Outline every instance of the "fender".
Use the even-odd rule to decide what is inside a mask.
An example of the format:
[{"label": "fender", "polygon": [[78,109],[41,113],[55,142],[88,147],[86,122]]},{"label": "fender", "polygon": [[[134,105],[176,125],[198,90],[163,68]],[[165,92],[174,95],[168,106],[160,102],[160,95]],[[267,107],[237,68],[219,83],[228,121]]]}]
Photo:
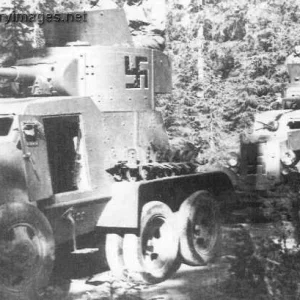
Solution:
[{"label": "fender", "polygon": [[232,170],[228,167],[222,167],[224,166],[217,168],[210,168],[206,170],[207,172],[220,171],[224,173],[229,177],[232,184],[234,188],[237,188],[239,183],[239,176]]},{"label": "fender", "polygon": [[141,211],[144,204],[151,201],[160,201],[168,205],[173,211],[177,211],[184,200],[193,193],[199,190],[207,190],[216,195],[229,190],[233,190],[233,186],[228,175],[218,171],[219,172],[202,173],[173,177],[167,177],[149,181],[129,182],[121,182],[113,184],[113,191],[112,198],[106,206],[97,223],[97,227],[111,231],[118,229],[131,229],[138,230]]}]

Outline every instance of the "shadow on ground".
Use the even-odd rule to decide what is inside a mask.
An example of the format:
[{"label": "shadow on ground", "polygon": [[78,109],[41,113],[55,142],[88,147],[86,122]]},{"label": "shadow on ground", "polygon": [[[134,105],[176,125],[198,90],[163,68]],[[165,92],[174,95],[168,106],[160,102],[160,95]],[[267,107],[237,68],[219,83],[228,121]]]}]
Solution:
[{"label": "shadow on ground", "polygon": [[57,253],[56,264],[50,286],[47,289],[44,299],[49,300],[134,300],[173,300],[226,299],[233,299],[227,297],[222,291],[222,284],[228,277],[229,264],[223,257],[229,255],[233,246],[228,247],[228,242],[233,242],[227,238],[229,230],[223,228],[223,237],[224,249],[220,259],[214,264],[208,266],[198,267],[193,267],[182,265],[175,275],[165,282],[155,285],[150,285],[134,284],[128,281],[119,281],[112,277],[105,262],[103,255],[103,250],[90,256],[73,256],[69,254],[71,245],[63,246]]}]

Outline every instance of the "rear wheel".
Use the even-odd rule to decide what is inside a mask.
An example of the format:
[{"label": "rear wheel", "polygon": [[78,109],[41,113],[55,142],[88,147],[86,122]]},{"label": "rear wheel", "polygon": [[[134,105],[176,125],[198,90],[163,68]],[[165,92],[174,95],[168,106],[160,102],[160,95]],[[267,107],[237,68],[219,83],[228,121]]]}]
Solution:
[{"label": "rear wheel", "polygon": [[208,191],[198,191],[193,194],[183,202],[178,213],[178,220],[180,228],[180,252],[184,263],[196,266],[205,264],[212,260],[218,251],[220,240],[220,223],[219,212],[213,197]]},{"label": "rear wheel", "polygon": [[125,266],[128,271],[128,276],[134,280],[143,281],[149,283],[157,283],[165,280],[173,274],[177,270],[180,265],[180,259],[178,253],[178,235],[176,231],[174,215],[169,207],[163,203],[156,201],[147,203],[142,209],[141,223],[140,236],[132,234],[126,234],[124,238],[123,249]]},{"label": "rear wheel", "polygon": [[42,294],[42,288],[47,285],[52,270],[55,252],[53,235],[51,227],[45,216],[35,207],[31,205],[22,203],[12,203],[0,206],[0,289],[1,299],[31,299],[29,300],[41,298]]}]

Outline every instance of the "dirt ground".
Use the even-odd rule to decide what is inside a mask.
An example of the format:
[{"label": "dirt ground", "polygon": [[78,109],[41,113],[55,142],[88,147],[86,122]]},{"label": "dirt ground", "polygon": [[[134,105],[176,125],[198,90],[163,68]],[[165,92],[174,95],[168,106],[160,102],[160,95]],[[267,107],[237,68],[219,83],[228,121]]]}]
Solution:
[{"label": "dirt ground", "polygon": [[[213,264],[201,267],[191,267],[183,264],[174,276],[165,282],[155,285],[148,285],[134,284],[129,281],[118,281],[114,279],[105,265],[99,266],[96,275],[92,259],[80,260],[72,258],[67,258],[60,260],[60,267],[54,273],[52,284],[47,289],[45,296],[45,300],[130,300],[184,300],[215,299],[247,299],[244,294],[243,297],[234,297],[223,291],[223,283],[228,279],[230,267],[229,259],[234,253],[234,243],[232,239],[232,232],[236,232],[247,226],[252,236],[274,236],[276,239],[276,226],[271,223],[262,223],[264,224],[222,226],[222,248],[219,259]],[[289,243],[293,244],[294,242],[291,238]]]}]

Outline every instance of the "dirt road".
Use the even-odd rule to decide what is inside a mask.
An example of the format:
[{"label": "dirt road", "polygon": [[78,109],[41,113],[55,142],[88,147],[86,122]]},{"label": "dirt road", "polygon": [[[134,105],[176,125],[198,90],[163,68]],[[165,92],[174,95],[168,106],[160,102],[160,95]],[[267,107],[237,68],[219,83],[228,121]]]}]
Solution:
[{"label": "dirt road", "polygon": [[[111,276],[110,272],[102,268],[99,273],[92,275],[88,272],[82,273],[82,266],[87,266],[83,263],[81,264],[74,260],[73,270],[70,274],[69,278],[63,280],[59,279],[53,285],[48,288],[45,296],[45,300],[144,300],[214,300],[220,299],[224,300],[235,299],[222,292],[222,284],[228,277],[230,264],[226,258],[234,253],[235,245],[235,237],[244,232],[244,225],[236,225],[231,227],[222,227],[223,244],[220,257],[215,264],[201,267],[191,267],[186,265],[182,265],[175,275],[165,282],[155,285],[150,285],[134,284],[129,281],[118,281]],[[255,224],[247,227],[253,236],[262,236],[275,235],[276,229],[273,224]],[[65,260],[62,264],[63,269],[70,266],[73,262]],[[249,239],[245,235],[244,241],[249,243]],[[61,275],[56,272],[56,276]]]},{"label": "dirt road", "polygon": [[172,278],[160,284],[148,286],[147,285],[135,284],[125,281],[115,281],[110,275],[109,271],[97,274],[89,278],[73,279],[70,281],[70,285],[50,287],[48,291],[48,299],[85,300],[106,300],[110,299],[127,300],[186,300],[213,299],[219,299],[220,295],[215,287],[225,279],[229,265],[223,263],[202,267],[191,267],[183,265]]},{"label": "dirt road", "polygon": [[[155,285],[150,285],[133,284],[128,281],[116,281],[110,274],[110,272],[102,268],[96,275],[91,275],[87,272],[82,273],[82,266],[86,266],[84,263],[80,264],[78,260],[74,261],[62,259],[62,271],[66,267],[70,267],[73,263],[73,270],[69,274],[69,278],[62,280],[57,278],[56,283],[48,288],[45,300],[96,300],[106,300],[110,299],[117,300],[176,300],[222,299],[226,299],[218,287],[228,276],[229,263],[223,259],[225,255],[230,255],[234,246],[234,242],[232,242],[232,237],[229,237],[233,229],[222,227],[223,243],[221,257],[215,264],[201,267],[191,267],[186,265],[182,265],[175,275],[165,282]],[[54,275],[59,277],[61,270]],[[260,232],[256,226],[255,231]],[[240,230],[235,228],[233,231]]]}]

